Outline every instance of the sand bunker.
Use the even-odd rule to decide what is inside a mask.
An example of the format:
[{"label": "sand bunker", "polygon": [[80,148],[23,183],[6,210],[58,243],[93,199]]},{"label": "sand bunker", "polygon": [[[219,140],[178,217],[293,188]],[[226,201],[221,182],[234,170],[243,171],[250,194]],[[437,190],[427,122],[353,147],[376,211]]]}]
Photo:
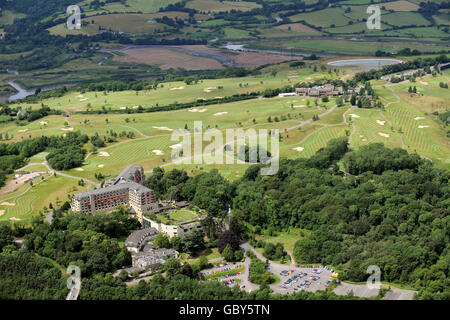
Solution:
[{"label": "sand bunker", "polygon": [[224,98],[219,96],[217,97],[213,97],[216,99],[222,99]]},{"label": "sand bunker", "polygon": [[376,120],[377,123],[381,125],[384,125],[386,121]]},{"label": "sand bunker", "polygon": [[133,109],[138,109],[140,107],[138,106],[133,106]]},{"label": "sand bunker", "polygon": [[73,128],[61,128],[61,130],[66,131],[72,131],[75,129]]},{"label": "sand bunker", "polygon": [[163,127],[153,126],[153,128],[160,130],[169,131],[173,131],[173,129],[167,127]]},{"label": "sand bunker", "polygon": [[229,113],[227,112],[217,112],[219,113],[215,113],[214,116],[218,116],[223,115]]},{"label": "sand bunker", "polygon": [[418,127],[419,129],[424,128],[430,127],[427,125],[419,125]]},{"label": "sand bunker", "polygon": [[84,169],[82,168],[75,168],[76,171],[84,171]]},{"label": "sand bunker", "polygon": [[194,109],[190,109],[187,111],[192,112],[199,112],[201,113],[206,111],[208,109],[201,108],[203,109],[192,108]]},{"label": "sand bunker", "polygon": [[79,96],[75,96],[78,98],[82,98],[85,97],[81,94],[77,95]]},{"label": "sand bunker", "polygon": [[105,157],[109,157],[110,155],[108,152],[102,151],[100,153],[99,151],[99,156]]},{"label": "sand bunker", "polygon": [[23,129],[19,130],[19,132],[25,132],[29,130],[27,129]]},{"label": "sand bunker", "polygon": [[204,92],[208,93],[212,91],[213,90],[218,89],[215,87],[207,87],[209,88],[205,88],[204,91]]},{"label": "sand bunker", "polygon": [[426,118],[422,117],[415,117],[414,120],[416,120],[417,121],[418,120],[422,120]]},{"label": "sand bunker", "polygon": [[427,86],[429,84],[427,82],[421,81],[420,82],[420,83]]},{"label": "sand bunker", "polygon": [[365,137],[363,135],[359,135],[360,139],[361,138]]},{"label": "sand bunker", "polygon": [[40,124],[42,125],[46,125],[49,123],[46,121],[40,121]]},{"label": "sand bunker", "polygon": [[305,80],[312,80],[312,78],[310,77],[306,77]]},{"label": "sand bunker", "polygon": [[302,147],[295,147],[297,148],[293,148],[293,150],[298,151],[300,152],[304,150],[304,148]]},{"label": "sand bunker", "polygon": [[0,210],[0,216],[2,216],[5,212],[5,210]]},{"label": "sand bunker", "polygon": [[172,90],[183,90],[184,88],[184,86],[179,86],[181,87],[176,87],[169,89]]},{"label": "sand bunker", "polygon": [[17,204],[13,203],[7,202],[4,202],[0,203],[0,205],[9,206],[14,206]]},{"label": "sand bunker", "polygon": [[100,164],[99,163],[98,168],[103,168],[104,166],[104,164]]},{"label": "sand bunker", "polygon": [[82,101],[85,101],[89,99],[87,98],[83,98],[85,99],[80,99],[80,103]]},{"label": "sand bunker", "polygon": [[367,139],[363,138],[365,139],[362,139],[363,142],[367,141]]},{"label": "sand bunker", "polygon": [[390,135],[385,133],[379,132],[378,133],[379,135],[384,137],[389,138],[390,136]]},{"label": "sand bunker", "polygon": [[356,118],[360,118],[360,116],[355,114],[350,114],[350,116]]},{"label": "sand bunker", "polygon": [[125,107],[120,107],[120,110],[125,110],[127,108]]},{"label": "sand bunker", "polygon": [[161,150],[153,150],[151,151],[157,155],[162,155],[165,153]]},{"label": "sand bunker", "polygon": [[306,105],[294,105],[293,108],[302,108],[306,107]]},{"label": "sand bunker", "polygon": [[177,149],[182,147],[182,144],[180,143],[178,144],[177,144],[169,146],[169,148],[173,149]]},{"label": "sand bunker", "polygon": [[15,221],[20,221],[21,219],[20,218],[12,217],[11,216],[10,220]]}]

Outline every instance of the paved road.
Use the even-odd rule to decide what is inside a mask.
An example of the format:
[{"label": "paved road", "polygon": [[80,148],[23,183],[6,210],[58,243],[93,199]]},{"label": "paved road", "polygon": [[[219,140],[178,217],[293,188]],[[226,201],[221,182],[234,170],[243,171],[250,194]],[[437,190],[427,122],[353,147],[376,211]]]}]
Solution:
[{"label": "paved road", "polygon": [[66,300],[77,300],[80,292],[80,288],[75,288],[75,287],[71,289],[68,294],[66,298]]},{"label": "paved road", "polygon": [[[347,295],[351,291],[353,291],[354,296],[363,297],[376,297],[379,293],[379,289],[369,289],[366,285],[358,284],[352,284],[343,282],[335,288],[333,292],[339,295]],[[387,292],[383,298],[383,300],[412,300],[417,291],[399,289],[395,288],[391,288],[391,290]],[[387,287],[384,284],[383,287]]]}]

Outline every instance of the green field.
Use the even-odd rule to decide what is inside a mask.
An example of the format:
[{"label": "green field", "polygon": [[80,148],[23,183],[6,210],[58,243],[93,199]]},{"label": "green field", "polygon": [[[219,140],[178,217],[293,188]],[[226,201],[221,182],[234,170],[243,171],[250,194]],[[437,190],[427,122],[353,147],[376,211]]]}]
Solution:
[{"label": "green field", "polygon": [[[4,200],[2,199],[6,199],[6,195],[1,195],[0,200],[3,201],[16,204],[13,206],[0,205],[0,210],[5,210],[4,214],[0,216],[0,220],[23,221],[28,222],[30,218],[42,212],[44,207],[48,208],[50,203],[60,206],[66,201],[68,201],[68,195],[77,193],[86,190],[86,187],[77,186],[77,180],[63,177],[61,176],[53,176],[38,184],[37,185],[38,179],[34,181],[35,185],[24,194],[12,199]],[[20,191],[24,191],[24,185]]]}]

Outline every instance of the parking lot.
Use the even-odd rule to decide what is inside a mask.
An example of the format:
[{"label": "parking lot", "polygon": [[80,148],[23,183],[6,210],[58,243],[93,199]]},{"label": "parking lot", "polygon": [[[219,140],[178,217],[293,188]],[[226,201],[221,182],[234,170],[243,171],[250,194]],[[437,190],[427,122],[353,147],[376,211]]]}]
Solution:
[{"label": "parking lot", "polygon": [[[243,271],[241,268],[244,264],[242,263],[224,263],[216,265],[212,268],[202,271],[201,274],[209,279],[205,279],[205,281],[217,280],[222,282],[228,285],[235,285],[241,282],[243,277],[243,273],[245,273],[245,267]],[[213,275],[217,274],[217,276]]]},{"label": "parking lot", "polygon": [[275,293],[279,293],[286,294],[303,291],[304,290],[314,292],[318,290],[325,290],[334,278],[331,276],[334,272],[333,270],[323,266],[298,266],[294,267],[290,266],[285,266],[277,264],[269,264],[268,269],[273,273],[280,278],[280,282],[277,284],[271,285],[271,287]]}]

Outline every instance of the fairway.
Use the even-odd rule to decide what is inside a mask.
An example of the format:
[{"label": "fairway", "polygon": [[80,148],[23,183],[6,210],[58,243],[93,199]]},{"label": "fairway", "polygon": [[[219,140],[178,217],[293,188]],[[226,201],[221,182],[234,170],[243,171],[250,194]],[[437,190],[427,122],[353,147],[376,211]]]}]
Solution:
[{"label": "fairway", "polygon": [[[38,184],[35,180],[35,185],[24,194],[12,199],[4,200],[7,195],[2,195],[0,201],[12,203],[16,204],[12,206],[0,205],[0,210],[5,210],[5,213],[0,217],[0,221],[4,220],[29,222],[29,219],[43,211],[44,206],[48,208],[51,202],[54,206],[61,206],[64,202],[69,200],[68,196],[86,190],[87,187],[78,186],[77,180],[63,177],[61,176],[53,176]],[[24,192],[25,185],[19,189]]]}]

